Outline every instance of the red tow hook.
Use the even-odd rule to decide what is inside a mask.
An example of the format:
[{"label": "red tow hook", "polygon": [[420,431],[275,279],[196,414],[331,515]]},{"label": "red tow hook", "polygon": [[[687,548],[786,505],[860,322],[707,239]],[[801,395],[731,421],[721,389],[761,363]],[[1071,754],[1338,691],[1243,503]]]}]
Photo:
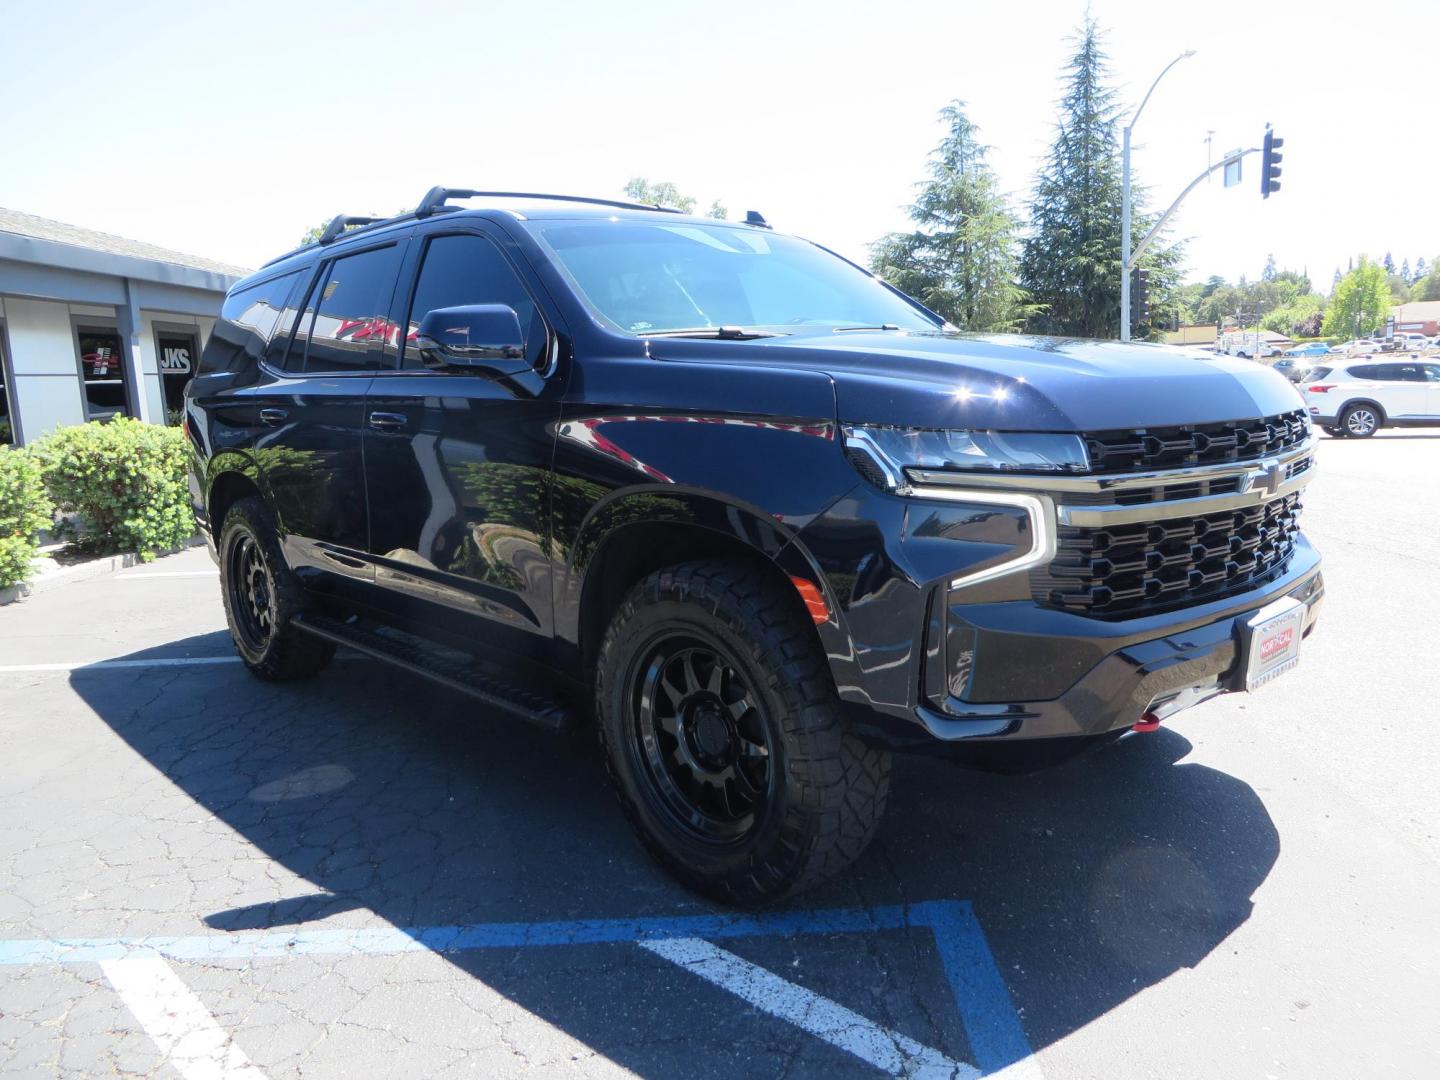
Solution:
[{"label": "red tow hook", "polygon": [[1142,715],[1139,721],[1132,726],[1132,730],[1136,732],[1152,732],[1158,729],[1161,724],[1161,719],[1152,712],[1147,712]]}]

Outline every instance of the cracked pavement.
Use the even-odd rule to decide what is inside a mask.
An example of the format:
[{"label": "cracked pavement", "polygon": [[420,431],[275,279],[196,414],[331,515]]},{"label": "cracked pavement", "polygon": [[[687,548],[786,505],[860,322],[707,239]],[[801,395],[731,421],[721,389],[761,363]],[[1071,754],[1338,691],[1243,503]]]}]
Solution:
[{"label": "cracked pavement", "polygon": [[[1327,556],[1327,606],[1296,671],[1253,695],[1226,697],[1059,769],[1018,777],[983,775],[919,757],[898,760],[890,811],[875,845],[849,874],[802,899],[796,907],[861,908],[935,900],[970,900],[1045,1077],[1428,1077],[1440,1074],[1437,922],[1440,678],[1428,648],[1440,602],[1440,437],[1387,433],[1367,442],[1321,440],[1320,475],[1306,496],[1305,526]],[[238,663],[0,673],[0,939],[115,938],[717,914],[654,867],[624,827],[590,740],[561,738],[486,715],[475,703],[355,657],[305,683],[274,687],[251,679]],[[630,942],[461,951],[170,960],[181,982],[266,1077],[880,1075],[858,1059]],[[0,610],[0,665],[232,656],[208,556],[196,549],[123,574],[62,587]],[[959,1062],[974,1061],[971,1040],[930,934],[921,928],[727,938],[725,951]],[[183,1076],[93,963],[0,965],[0,1070],[6,1077]]]}]

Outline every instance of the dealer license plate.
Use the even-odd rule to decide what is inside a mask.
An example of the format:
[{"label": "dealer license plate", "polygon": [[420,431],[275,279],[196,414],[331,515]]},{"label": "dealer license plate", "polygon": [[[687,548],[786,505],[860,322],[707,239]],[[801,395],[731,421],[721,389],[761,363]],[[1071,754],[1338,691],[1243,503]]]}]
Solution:
[{"label": "dealer license plate", "polygon": [[1305,604],[1290,598],[1285,598],[1274,602],[1261,609],[1245,623],[1246,658],[1246,690],[1253,690],[1295,667],[1298,663],[1306,610]]}]

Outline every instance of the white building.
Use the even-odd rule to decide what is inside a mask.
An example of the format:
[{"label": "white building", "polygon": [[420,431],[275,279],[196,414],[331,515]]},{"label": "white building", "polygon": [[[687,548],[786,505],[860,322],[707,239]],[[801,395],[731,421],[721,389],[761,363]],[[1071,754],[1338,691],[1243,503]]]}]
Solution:
[{"label": "white building", "polygon": [[56,427],[122,414],[162,424],[177,407],[227,290],[247,270],[0,207],[0,441],[30,442]]}]

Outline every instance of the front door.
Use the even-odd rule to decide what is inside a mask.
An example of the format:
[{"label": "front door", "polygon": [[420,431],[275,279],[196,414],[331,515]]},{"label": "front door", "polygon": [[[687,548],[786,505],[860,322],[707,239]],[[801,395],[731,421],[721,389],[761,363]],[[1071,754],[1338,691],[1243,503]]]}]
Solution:
[{"label": "front door", "polygon": [[1440,363],[1432,362],[1423,362],[1418,365],[1425,380],[1426,392],[1425,406],[1426,410],[1425,416],[1430,422],[1440,424]]},{"label": "front door", "polygon": [[[533,656],[549,648],[552,630],[549,493],[554,435],[563,387],[553,365],[554,332],[520,273],[487,233],[456,228],[427,235],[409,288],[396,306],[397,366],[375,377],[366,399],[365,459],[371,520],[370,552],[376,568],[377,597],[397,614],[481,645]],[[514,308],[524,329],[531,371],[506,379],[426,369],[413,344],[417,326],[429,310],[479,304],[504,304]]]}]

